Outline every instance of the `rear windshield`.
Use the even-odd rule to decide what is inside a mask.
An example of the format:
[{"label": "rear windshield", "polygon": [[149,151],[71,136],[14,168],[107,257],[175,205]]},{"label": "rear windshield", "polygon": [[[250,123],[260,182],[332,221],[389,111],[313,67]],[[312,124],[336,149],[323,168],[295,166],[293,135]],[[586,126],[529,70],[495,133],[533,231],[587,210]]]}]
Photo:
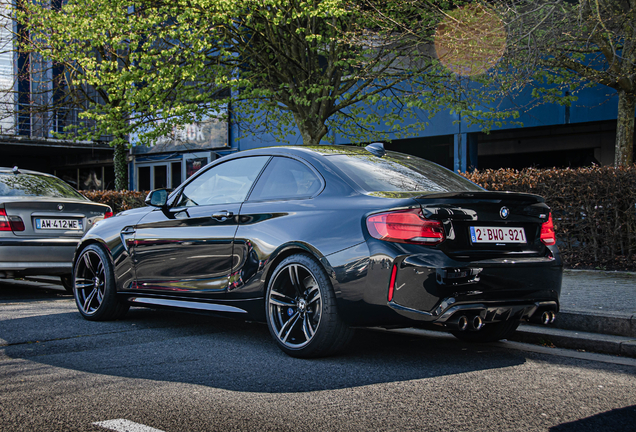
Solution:
[{"label": "rear windshield", "polygon": [[347,176],[363,190],[370,193],[377,192],[419,192],[423,194],[432,193],[478,191],[484,191],[481,187],[459,175],[436,164],[417,157],[392,152],[388,152],[385,156],[381,158],[371,155],[361,154],[328,156],[330,160]]},{"label": "rear windshield", "polygon": [[0,173],[0,196],[7,197],[32,196],[59,198],[67,198],[86,199],[66,183],[56,177],[21,173],[22,174]]}]

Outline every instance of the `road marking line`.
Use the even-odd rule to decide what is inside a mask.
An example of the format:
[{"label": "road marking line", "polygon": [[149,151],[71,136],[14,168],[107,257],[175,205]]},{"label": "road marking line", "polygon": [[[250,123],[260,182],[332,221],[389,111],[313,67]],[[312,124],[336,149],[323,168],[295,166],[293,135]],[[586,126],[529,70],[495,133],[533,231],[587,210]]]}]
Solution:
[{"label": "road marking line", "polygon": [[115,419],[111,420],[104,421],[92,423],[95,425],[108,429],[119,432],[164,432],[164,431],[148,426],[142,424],[136,423],[126,419]]}]

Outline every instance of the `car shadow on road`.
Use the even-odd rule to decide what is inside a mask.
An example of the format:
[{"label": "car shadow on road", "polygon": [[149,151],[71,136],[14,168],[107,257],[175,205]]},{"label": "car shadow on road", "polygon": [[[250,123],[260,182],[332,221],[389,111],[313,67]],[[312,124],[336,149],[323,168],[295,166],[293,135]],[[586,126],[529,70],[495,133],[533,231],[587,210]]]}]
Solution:
[{"label": "car shadow on road", "polygon": [[[76,312],[62,311],[54,314],[12,319],[0,322],[0,339],[7,341],[7,346],[1,347],[5,360],[17,359],[90,373],[139,379],[188,383],[242,392],[304,392],[363,386],[373,384],[413,380],[514,366],[526,362],[522,352],[513,352],[494,346],[467,345],[445,334],[427,337],[389,332],[360,329],[347,349],[338,356],[310,360],[291,358],[280,351],[271,338],[266,325],[200,315],[134,308],[124,320],[112,322],[87,322]],[[11,338],[14,333],[21,336]]]},{"label": "car shadow on road", "polygon": [[22,302],[26,301],[43,300],[59,300],[72,298],[70,294],[64,290],[61,284],[60,285],[51,283],[44,284],[44,283],[37,284],[32,282],[20,280],[10,280],[0,280],[0,303],[8,301],[18,301]]},{"label": "car shadow on road", "polygon": [[636,421],[636,405],[632,405],[624,408],[612,410],[572,422],[563,424],[550,428],[550,432],[573,432],[584,431],[588,432],[623,431],[627,431],[634,430],[634,425]]}]

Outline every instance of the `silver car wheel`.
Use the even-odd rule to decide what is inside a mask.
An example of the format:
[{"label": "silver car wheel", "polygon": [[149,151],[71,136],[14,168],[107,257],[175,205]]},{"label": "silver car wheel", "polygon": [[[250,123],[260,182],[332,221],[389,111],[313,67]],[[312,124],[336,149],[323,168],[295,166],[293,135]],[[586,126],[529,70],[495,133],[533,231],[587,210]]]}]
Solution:
[{"label": "silver car wheel", "polygon": [[267,305],[269,309],[269,318],[272,329],[280,343],[287,347],[294,349],[301,348],[309,344],[320,326],[322,314],[322,299],[320,289],[314,276],[308,268],[295,262],[286,266],[278,272],[268,292]]},{"label": "silver car wheel", "polygon": [[84,314],[91,315],[97,312],[102,304],[105,294],[106,270],[101,256],[91,249],[86,249],[79,258],[76,265],[74,280],[75,293],[78,306]]}]

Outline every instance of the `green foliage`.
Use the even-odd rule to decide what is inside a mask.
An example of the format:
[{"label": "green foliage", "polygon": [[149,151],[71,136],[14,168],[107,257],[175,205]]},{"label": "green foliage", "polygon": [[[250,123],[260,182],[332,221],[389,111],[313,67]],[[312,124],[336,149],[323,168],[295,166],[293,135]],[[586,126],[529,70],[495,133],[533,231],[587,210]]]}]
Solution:
[{"label": "green foliage", "polygon": [[[484,107],[502,91],[484,82],[469,86],[433,47],[439,22],[448,16],[447,11],[466,3],[429,0],[332,0],[310,1],[280,0],[68,0],[59,11],[36,2],[27,4],[17,18],[30,30],[31,37],[26,46],[65,68],[69,88],[91,102],[83,116],[92,126],[74,130],[84,140],[107,134],[115,137],[115,146],[133,132],[146,145],[174,128],[208,116],[224,119],[231,114],[243,131],[252,132],[255,128],[282,137],[297,127],[306,145],[332,139],[330,130],[355,142],[413,135],[424,129],[430,116],[448,107],[470,121],[492,127],[515,114]],[[445,33],[444,52],[460,53],[463,27]],[[412,119],[412,126],[404,127],[405,119]],[[480,8],[480,21],[488,9]],[[388,133],[377,134],[388,125]],[[468,17],[469,25],[477,18]]]},{"label": "green foliage", "polygon": [[128,176],[127,156],[128,152],[125,143],[121,142],[117,142],[114,146],[115,147],[114,156],[115,185],[115,190],[127,190]]}]

